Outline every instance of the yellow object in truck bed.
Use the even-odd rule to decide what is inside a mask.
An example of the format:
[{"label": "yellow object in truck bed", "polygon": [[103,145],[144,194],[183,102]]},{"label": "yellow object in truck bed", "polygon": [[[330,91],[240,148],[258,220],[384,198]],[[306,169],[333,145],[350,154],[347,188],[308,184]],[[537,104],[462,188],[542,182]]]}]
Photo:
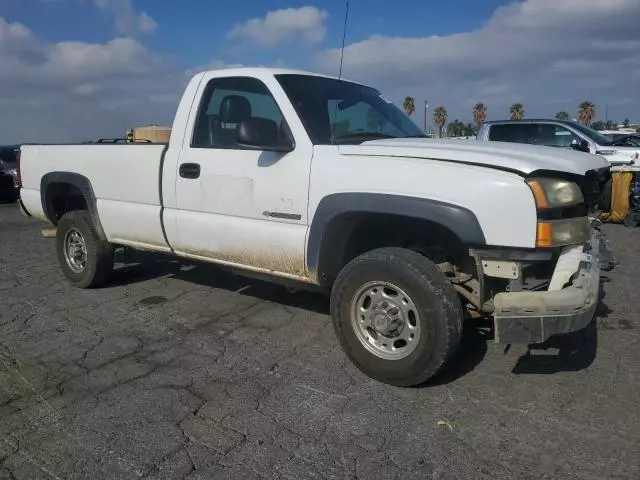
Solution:
[{"label": "yellow object in truck bed", "polygon": [[629,200],[630,192],[630,186],[634,176],[634,172],[622,172],[612,172],[612,187],[610,212],[602,212],[598,215],[600,220],[614,222],[622,222],[628,214],[630,210],[630,204]]}]

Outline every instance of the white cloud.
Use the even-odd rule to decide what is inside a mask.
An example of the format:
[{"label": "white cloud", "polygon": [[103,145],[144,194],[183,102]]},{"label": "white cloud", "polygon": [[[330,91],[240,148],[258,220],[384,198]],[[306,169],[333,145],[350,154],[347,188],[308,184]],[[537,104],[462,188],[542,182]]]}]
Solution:
[{"label": "white cloud", "polygon": [[122,137],[131,126],[150,124],[171,124],[177,104],[188,81],[198,71],[244,66],[216,60],[187,70],[177,68],[168,57],[154,53],[132,38],[117,38],[104,43],[65,42],[51,43],[40,40],[25,24],[11,23],[0,17],[0,88],[0,145],[29,142],[71,142],[107,137]]},{"label": "white cloud", "polygon": [[245,38],[256,44],[266,46],[275,46],[298,38],[309,44],[318,44],[324,40],[326,33],[324,23],[328,16],[327,12],[312,6],[306,6],[299,8],[291,8],[268,12],[265,17],[251,19],[235,26],[228,32],[228,39]]},{"label": "white cloud", "polygon": [[[528,116],[552,116],[559,110],[574,111],[580,101],[592,98],[604,113],[604,102],[609,103],[609,114],[620,118],[640,116],[640,98],[637,93],[640,70],[640,3],[636,0],[526,0],[497,9],[484,27],[473,31],[449,35],[411,38],[375,35],[346,47],[343,74],[385,90],[393,98],[399,100],[406,95],[429,100],[431,106],[444,105],[449,111],[449,118],[470,119],[472,105],[481,100],[488,104],[490,118],[504,118],[508,113],[508,105],[516,100],[524,103]],[[337,73],[340,54],[339,49],[331,49],[318,54],[316,67],[323,71]],[[618,99],[631,97],[638,99],[632,104],[622,104]]]},{"label": "white cloud", "polygon": [[113,16],[117,32],[121,34],[134,36],[140,34],[148,34],[154,32],[157,28],[157,22],[145,12],[137,13],[131,0],[94,0],[95,5],[104,12]]},{"label": "white cloud", "polygon": [[185,82],[182,72],[172,68],[168,59],[152,52],[131,38],[117,38],[105,43],[60,42],[48,43],[40,40],[23,24],[9,23],[0,17],[0,91],[0,104],[4,113],[0,118],[0,144],[18,142],[74,141],[102,137],[123,136],[130,126],[149,123],[169,123]]}]

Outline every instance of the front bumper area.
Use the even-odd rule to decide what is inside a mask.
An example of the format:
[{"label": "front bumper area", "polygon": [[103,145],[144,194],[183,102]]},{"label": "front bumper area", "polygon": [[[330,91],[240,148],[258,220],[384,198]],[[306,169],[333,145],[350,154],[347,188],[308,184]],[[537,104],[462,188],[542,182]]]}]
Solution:
[{"label": "front bumper area", "polygon": [[556,290],[500,293],[494,297],[494,321],[496,342],[505,344],[516,343],[543,343],[553,335],[569,333],[583,329],[593,320],[599,299],[601,254],[609,254],[603,235],[598,229],[592,228],[591,240],[579,255],[578,268],[570,286]]}]

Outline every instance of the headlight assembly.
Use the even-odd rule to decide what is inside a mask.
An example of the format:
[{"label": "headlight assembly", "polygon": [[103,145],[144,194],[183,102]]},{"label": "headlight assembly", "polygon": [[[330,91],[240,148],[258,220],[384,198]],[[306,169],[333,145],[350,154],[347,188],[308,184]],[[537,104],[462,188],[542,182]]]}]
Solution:
[{"label": "headlight assembly", "polygon": [[580,217],[576,218],[548,221],[539,221],[537,225],[537,231],[536,246],[544,248],[579,244],[584,243],[589,241],[591,234],[591,226],[588,217]]},{"label": "headlight assembly", "polygon": [[580,187],[575,183],[567,180],[548,178],[534,178],[526,180],[534,196],[537,209],[546,209],[571,206],[582,203],[584,200]]}]

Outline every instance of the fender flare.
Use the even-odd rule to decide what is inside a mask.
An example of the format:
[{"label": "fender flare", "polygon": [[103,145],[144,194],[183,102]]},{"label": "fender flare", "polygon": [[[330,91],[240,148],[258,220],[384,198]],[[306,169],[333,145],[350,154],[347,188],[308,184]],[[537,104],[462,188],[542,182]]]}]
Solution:
[{"label": "fender flare", "polygon": [[105,240],[106,236],[100,222],[97,207],[97,200],[90,181],[87,177],[73,172],[66,172],[56,171],[47,173],[41,178],[40,187],[41,200],[44,213],[51,223],[56,225],[58,220],[52,206],[48,204],[46,196],[49,185],[56,183],[65,183],[73,186],[80,190],[86,201],[89,213],[98,234]]},{"label": "fender flare", "polygon": [[323,198],[316,209],[309,231],[307,246],[307,267],[310,272],[317,273],[325,234],[333,221],[344,215],[356,213],[379,213],[396,215],[430,221],[447,228],[459,238],[467,246],[486,246],[486,240],[477,218],[472,211],[464,207],[436,200],[387,194],[361,193],[339,193],[329,195]]}]

